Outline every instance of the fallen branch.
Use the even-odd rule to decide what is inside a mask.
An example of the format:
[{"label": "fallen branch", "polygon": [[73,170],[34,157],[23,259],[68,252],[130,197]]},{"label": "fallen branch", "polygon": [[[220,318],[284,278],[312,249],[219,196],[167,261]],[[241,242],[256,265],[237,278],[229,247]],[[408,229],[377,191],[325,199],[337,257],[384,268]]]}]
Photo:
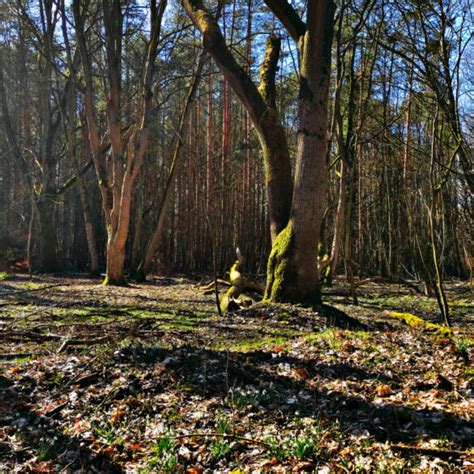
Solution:
[{"label": "fallen branch", "polygon": [[260,283],[249,280],[240,273],[240,269],[243,264],[244,258],[241,253],[239,248],[236,248],[237,260],[232,267],[230,273],[230,281],[232,285],[220,302],[220,306],[223,312],[229,312],[246,306],[238,299],[241,294],[247,291],[254,292],[263,295],[264,291],[264,286]]},{"label": "fallen branch", "polygon": [[423,294],[423,291],[415,284],[410,282],[403,279],[398,279],[379,276],[374,276],[360,281],[355,285],[355,289],[357,289],[364,285],[369,283],[376,282],[392,284],[397,284],[405,286],[414,290],[416,293]]},{"label": "fallen branch", "polygon": [[447,459],[452,458],[469,458],[473,459],[474,455],[472,452],[440,448],[415,446],[405,445],[397,444],[399,445],[391,445],[390,448],[394,451],[405,452],[411,454],[419,454],[438,457]]},{"label": "fallen branch", "polygon": [[423,319],[413,314],[409,313],[405,313],[389,311],[385,311],[384,314],[385,315],[403,322],[414,329],[419,330],[422,332],[437,334],[441,336],[448,336],[448,337],[452,335],[452,330],[449,328],[423,320]]},{"label": "fallen branch", "polygon": [[60,353],[65,351],[69,346],[84,345],[93,345],[100,344],[106,342],[110,340],[110,336],[105,336],[100,338],[94,339],[66,339],[61,345],[57,351],[57,353]]},{"label": "fallen branch", "polygon": [[0,332],[0,339],[18,340],[21,341],[26,339],[33,340],[39,340],[43,341],[48,340],[55,340],[64,338],[65,337],[60,335],[54,334],[44,334],[36,333],[28,331],[8,331]]},{"label": "fallen branch", "polygon": [[[205,286],[200,286],[200,289],[204,291],[205,293],[209,291],[213,292],[214,290],[215,284],[214,280],[213,280],[203,285]],[[217,284],[220,285],[228,287],[229,287],[233,285],[228,281],[221,279],[217,279]]]},{"label": "fallen branch", "polygon": [[42,286],[44,287],[28,289],[15,291],[0,293],[0,297],[7,296],[15,295],[25,293],[41,291],[47,289],[55,287],[63,286],[67,286],[63,284],[51,284],[53,285]]}]

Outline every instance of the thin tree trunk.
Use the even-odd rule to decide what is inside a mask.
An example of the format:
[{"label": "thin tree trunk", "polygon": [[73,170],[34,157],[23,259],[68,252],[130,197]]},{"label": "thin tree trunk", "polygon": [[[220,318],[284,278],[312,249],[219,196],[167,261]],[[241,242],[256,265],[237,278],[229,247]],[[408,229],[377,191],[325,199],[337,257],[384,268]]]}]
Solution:
[{"label": "thin tree trunk", "polygon": [[157,221],[151,236],[146,246],[145,252],[133,274],[134,278],[138,281],[144,281],[150,269],[153,258],[158,248],[163,231],[164,225],[168,210],[172,202],[175,186],[175,179],[181,163],[182,155],[181,151],[184,138],[192,109],[193,102],[202,76],[202,70],[207,58],[207,54],[204,51],[199,59],[196,71],[191,85],[189,89],[184,108],[181,115],[178,131],[178,135],[175,140],[172,162],[166,182],[158,215]]},{"label": "thin tree trunk", "polygon": [[91,217],[91,209],[89,203],[86,185],[84,178],[78,174],[77,180],[82,208],[87,243],[90,259],[90,273],[94,275],[99,274],[99,259],[97,249],[97,241]]}]

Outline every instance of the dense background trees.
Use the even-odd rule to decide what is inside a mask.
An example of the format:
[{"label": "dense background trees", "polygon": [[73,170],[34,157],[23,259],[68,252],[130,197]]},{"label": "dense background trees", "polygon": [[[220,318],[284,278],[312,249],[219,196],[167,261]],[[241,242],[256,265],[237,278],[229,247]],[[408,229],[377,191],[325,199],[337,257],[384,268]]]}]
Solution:
[{"label": "dense background trees", "polygon": [[[30,258],[33,271],[105,270],[114,281],[123,282],[125,268],[143,277],[146,271],[204,273],[211,271],[213,240],[220,274],[232,263],[236,245],[245,254],[248,271],[264,274],[272,240],[287,224],[292,198],[292,174],[305,177],[296,161],[298,129],[302,126],[299,92],[306,56],[297,43],[310,11],[304,2],[237,0],[219,2],[107,1],[17,0],[1,4],[0,95],[2,126],[0,130],[0,257],[5,266]],[[442,276],[468,276],[472,268],[472,148],[473,144],[472,97],[472,6],[469,0],[337,1],[336,2],[328,110],[326,166],[329,174],[320,215],[311,226],[311,256],[311,263],[328,282],[337,273],[347,274],[355,295],[356,277],[422,278],[442,301]],[[203,30],[192,14],[198,3],[209,10],[209,18],[218,29],[220,46],[212,51],[206,38],[210,59],[202,53],[201,35],[189,18]],[[321,219],[321,240],[316,236]]]}]

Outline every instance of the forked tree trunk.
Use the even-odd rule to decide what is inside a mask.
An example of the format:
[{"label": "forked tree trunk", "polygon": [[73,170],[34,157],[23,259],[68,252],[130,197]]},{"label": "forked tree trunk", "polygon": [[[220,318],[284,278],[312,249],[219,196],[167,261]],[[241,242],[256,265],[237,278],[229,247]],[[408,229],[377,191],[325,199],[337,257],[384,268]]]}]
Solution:
[{"label": "forked tree trunk", "polygon": [[274,78],[277,70],[277,65],[274,60],[276,51],[279,55],[280,44],[278,38],[272,38],[267,43],[266,59],[271,59],[263,64],[260,74],[261,82],[258,89],[250,77],[236,60],[226,44],[218,23],[205,7],[202,0],[182,0],[183,5],[192,21],[202,33],[203,46],[209,52],[231,87],[246,109],[258,135],[263,152],[270,227],[273,240],[279,232],[285,228],[290,214],[292,190],[293,189],[292,174],[289,151],[284,128],[281,124],[276,108],[271,103]]},{"label": "forked tree trunk", "polygon": [[103,1],[104,35],[105,41],[107,88],[106,114],[107,118],[107,138],[110,142],[111,148],[110,160],[107,159],[101,145],[106,136],[100,137],[94,98],[95,94],[93,75],[92,56],[88,48],[85,24],[85,9],[79,0],[73,0],[72,7],[75,23],[78,49],[80,53],[84,78],[84,106],[86,115],[90,145],[98,178],[107,230],[107,263],[105,284],[121,285],[125,284],[125,248],[129,230],[133,186],[140,170],[149,141],[149,128],[152,109],[154,72],[162,21],[168,0],[161,0],[158,6],[157,0],[150,0],[150,35],[146,50],[146,57],[143,72],[143,80],[140,84],[138,114],[126,137],[122,135],[121,90],[122,28],[123,22],[122,6],[119,0]]},{"label": "forked tree trunk", "polygon": [[321,298],[316,250],[319,242],[321,224],[325,208],[327,180],[326,158],[327,148],[327,107],[330,81],[331,49],[333,33],[334,4],[332,0],[323,0],[316,2],[308,2],[307,30],[302,40],[301,51],[302,55],[300,89],[298,144],[295,181],[291,216],[288,225],[276,238],[269,258],[265,299],[274,302],[280,301],[313,304],[321,304]]}]

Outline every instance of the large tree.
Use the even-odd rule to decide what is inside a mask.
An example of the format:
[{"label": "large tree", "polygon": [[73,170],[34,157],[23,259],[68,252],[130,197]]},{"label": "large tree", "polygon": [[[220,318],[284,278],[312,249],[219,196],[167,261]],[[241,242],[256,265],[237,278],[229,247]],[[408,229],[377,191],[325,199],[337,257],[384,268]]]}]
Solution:
[{"label": "large tree", "polygon": [[280,122],[275,105],[275,93],[274,80],[279,54],[280,40],[272,35],[267,42],[267,49],[260,75],[261,83],[258,89],[227,47],[217,22],[200,0],[182,0],[189,16],[202,33],[203,45],[207,49],[245,107],[259,135],[264,157],[269,211],[273,237],[272,251],[268,263],[267,286],[265,298],[270,301],[288,301],[315,304],[320,303],[319,279],[317,250],[321,224],[325,208],[327,176],[326,164],[327,144],[327,108],[330,80],[331,49],[334,23],[334,4],[332,0],[308,1],[306,23],[302,21],[297,13],[286,0],[267,0],[266,4],[278,18],[298,45],[301,59],[300,66],[298,145],[296,155],[296,171],[294,181],[291,176],[290,156],[284,130]]},{"label": "large tree", "polygon": [[295,28],[300,24],[293,10],[286,1],[268,1],[268,5],[298,42],[301,58],[300,76],[298,141],[294,189],[290,219],[286,227],[278,236],[273,246],[268,265],[267,285],[265,298],[272,301],[304,302],[309,304],[320,303],[321,298],[319,286],[318,258],[317,249],[320,237],[320,229],[326,205],[327,170],[326,166],[327,144],[327,111],[330,81],[331,51],[334,26],[334,4],[332,0],[309,1],[307,7],[307,15],[305,28]]}]

